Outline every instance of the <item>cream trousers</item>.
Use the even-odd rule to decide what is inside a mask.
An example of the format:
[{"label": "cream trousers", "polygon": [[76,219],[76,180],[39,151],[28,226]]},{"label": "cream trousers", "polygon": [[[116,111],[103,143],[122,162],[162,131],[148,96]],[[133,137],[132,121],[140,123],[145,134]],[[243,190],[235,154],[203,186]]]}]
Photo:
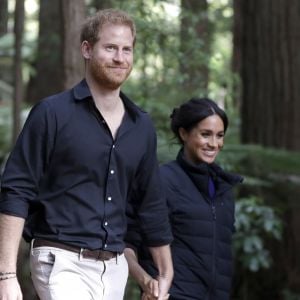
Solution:
[{"label": "cream trousers", "polygon": [[105,261],[97,261],[93,259],[86,259],[75,253],[69,251],[51,247],[40,247],[36,248],[32,248],[30,252],[30,263],[31,275],[33,283],[40,300],[123,300],[128,274],[128,265],[124,255],[119,255],[115,258]]}]

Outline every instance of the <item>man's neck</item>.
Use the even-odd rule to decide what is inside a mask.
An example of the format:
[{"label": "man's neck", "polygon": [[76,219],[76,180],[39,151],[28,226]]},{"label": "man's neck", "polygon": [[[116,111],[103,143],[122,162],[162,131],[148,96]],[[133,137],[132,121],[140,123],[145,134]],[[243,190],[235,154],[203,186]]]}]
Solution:
[{"label": "man's neck", "polygon": [[102,112],[107,112],[114,111],[119,104],[120,100],[121,102],[120,95],[120,88],[114,89],[105,88],[105,87],[100,85],[90,78],[86,78],[87,83],[90,89],[94,101],[97,108]]},{"label": "man's neck", "polygon": [[117,131],[120,126],[125,112],[125,108],[121,98],[120,97],[120,87],[114,90],[108,89],[87,78],[87,84],[88,84],[92,94],[94,102],[97,108],[106,122],[106,123],[109,128],[113,138],[115,139]]}]

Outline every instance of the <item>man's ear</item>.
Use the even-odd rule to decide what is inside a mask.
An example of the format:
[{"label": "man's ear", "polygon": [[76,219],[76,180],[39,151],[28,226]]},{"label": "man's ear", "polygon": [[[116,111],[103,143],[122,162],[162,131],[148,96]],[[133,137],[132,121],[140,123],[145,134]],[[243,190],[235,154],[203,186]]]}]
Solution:
[{"label": "man's ear", "polygon": [[83,41],[81,45],[81,49],[82,55],[85,59],[90,59],[91,57],[91,55],[92,47],[88,41]]}]

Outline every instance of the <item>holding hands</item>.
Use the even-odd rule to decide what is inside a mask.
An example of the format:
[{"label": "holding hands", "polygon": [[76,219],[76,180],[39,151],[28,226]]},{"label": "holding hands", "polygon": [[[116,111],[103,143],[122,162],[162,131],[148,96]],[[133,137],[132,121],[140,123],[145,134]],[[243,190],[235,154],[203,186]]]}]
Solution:
[{"label": "holding hands", "polygon": [[169,298],[169,294],[159,296],[159,290],[160,292],[159,285],[159,281],[153,278],[149,278],[148,282],[146,284],[143,288],[143,292],[141,300],[166,300]]}]

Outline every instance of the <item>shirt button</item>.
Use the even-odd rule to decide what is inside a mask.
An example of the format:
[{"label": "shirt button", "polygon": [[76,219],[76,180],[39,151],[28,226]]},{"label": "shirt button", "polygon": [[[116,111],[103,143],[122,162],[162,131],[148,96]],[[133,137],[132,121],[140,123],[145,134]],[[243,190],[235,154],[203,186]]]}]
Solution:
[{"label": "shirt button", "polygon": [[108,224],[108,222],[105,222],[104,225],[107,226]]},{"label": "shirt button", "polygon": [[106,245],[105,243],[104,248],[107,248],[107,244]]},{"label": "shirt button", "polygon": [[113,145],[112,148],[115,148],[115,145]]},{"label": "shirt button", "polygon": [[110,201],[112,200],[112,197],[108,196],[110,197],[107,197],[107,200]]},{"label": "shirt button", "polygon": [[111,174],[115,174],[113,173],[116,171],[112,170],[110,172]]}]

